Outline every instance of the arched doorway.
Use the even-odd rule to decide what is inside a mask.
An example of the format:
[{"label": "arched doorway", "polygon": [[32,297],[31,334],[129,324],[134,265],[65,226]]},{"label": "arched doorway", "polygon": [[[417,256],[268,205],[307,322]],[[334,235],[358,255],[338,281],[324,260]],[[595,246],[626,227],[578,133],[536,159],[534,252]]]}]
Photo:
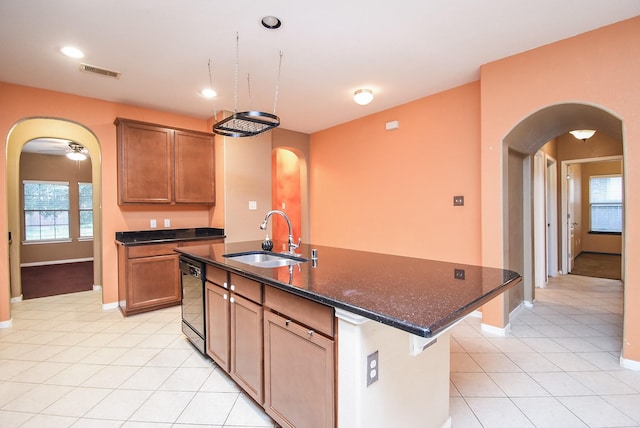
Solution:
[{"label": "arched doorway", "polygon": [[[93,198],[93,216],[94,238],[93,243],[94,271],[94,285],[102,285],[102,249],[101,208],[102,192],[101,175],[101,156],[100,145],[96,136],[87,128],[80,124],[64,119],[35,117],[24,119],[16,123],[9,133],[7,144],[6,172],[7,176],[7,199],[9,232],[14,239],[18,239],[22,234],[20,228],[20,197],[19,172],[20,158],[23,146],[29,141],[39,138],[53,138],[66,139],[78,142],[87,149],[92,160]],[[10,276],[9,293],[12,301],[21,299],[20,245],[11,244],[9,251]]]},{"label": "arched doorway", "polygon": [[[504,260],[508,263],[507,267],[522,272],[523,279],[522,288],[509,293],[508,300],[509,312],[523,302],[533,302],[535,298],[535,284],[541,282],[535,277],[545,270],[535,268],[534,225],[533,214],[535,210],[534,201],[541,199],[533,197],[534,157],[538,150],[550,141],[575,129],[592,129],[604,134],[623,145],[623,125],[621,120],[612,113],[601,108],[585,104],[565,103],[547,107],[533,113],[521,121],[503,139],[504,156],[503,161],[504,180],[503,187],[505,198],[503,206],[504,222]],[[558,221],[561,236],[566,233],[566,222]],[[624,244],[622,258],[624,265]]]}]

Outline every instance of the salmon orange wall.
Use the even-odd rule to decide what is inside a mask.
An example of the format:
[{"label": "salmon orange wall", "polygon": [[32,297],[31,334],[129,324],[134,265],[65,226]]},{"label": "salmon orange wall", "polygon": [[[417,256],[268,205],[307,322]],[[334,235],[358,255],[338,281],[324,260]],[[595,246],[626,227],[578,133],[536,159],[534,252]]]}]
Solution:
[{"label": "salmon orange wall", "polygon": [[502,160],[502,139],[519,122],[544,107],[567,102],[578,102],[592,105],[608,111],[622,120],[623,124],[626,206],[625,243],[625,297],[623,358],[640,363],[640,264],[633,262],[640,259],[640,224],[634,220],[640,218],[640,96],[639,88],[640,62],[640,17],[628,20],[546,46],[485,65],[481,69],[481,110],[482,248],[482,263],[491,266],[502,266],[502,186],[501,182]]},{"label": "salmon orange wall", "polygon": [[[113,122],[116,117],[122,117],[177,127],[202,131],[210,131],[206,120],[188,117],[175,114],[50,91],[15,85],[0,82],[0,134],[3,153],[6,153],[7,138],[13,125],[24,118],[37,117],[50,117],[76,122],[86,127],[96,135],[101,146],[102,180],[103,244],[103,304],[117,302],[117,260],[114,239],[115,231],[128,230],[149,229],[149,218],[157,218],[160,225],[163,218],[171,218],[172,227],[213,226],[221,227],[223,223],[222,213],[214,209],[202,208],[120,208],[117,203],[116,131]],[[0,253],[0,322],[10,319],[8,297],[8,246],[1,245]],[[0,236],[7,236],[6,156],[2,156],[0,167]]]},{"label": "salmon orange wall", "polygon": [[[480,84],[475,82],[316,133],[311,136],[310,165],[311,243],[472,264],[480,264],[480,110]],[[453,206],[453,195],[464,195],[464,206]],[[399,129],[386,131],[385,123],[399,120]]]}]

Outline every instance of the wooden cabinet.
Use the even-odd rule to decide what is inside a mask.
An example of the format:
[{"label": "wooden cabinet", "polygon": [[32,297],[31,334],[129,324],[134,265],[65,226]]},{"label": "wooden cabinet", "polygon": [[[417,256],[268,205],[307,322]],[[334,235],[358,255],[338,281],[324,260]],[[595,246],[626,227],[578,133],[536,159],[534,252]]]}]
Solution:
[{"label": "wooden cabinet", "polygon": [[230,336],[231,346],[231,357],[230,376],[257,402],[263,404],[263,321],[262,294],[262,284],[232,273],[230,273],[230,286],[232,293],[230,298],[231,316]]},{"label": "wooden cabinet", "polygon": [[118,118],[115,122],[117,128],[119,204],[215,204],[215,175],[214,142],[213,134],[172,128],[160,125]]},{"label": "wooden cabinet", "polygon": [[160,244],[156,245],[150,245],[129,247],[119,246],[119,302],[120,308],[125,316],[160,308],[180,304],[181,300],[181,295],[179,273],[179,256],[174,252],[175,244]]},{"label": "wooden cabinet", "polygon": [[206,269],[207,283],[206,287],[207,335],[207,354],[222,368],[258,403],[263,404],[263,333],[262,284],[232,273],[227,274],[224,270],[208,265]]},{"label": "wooden cabinet", "polygon": [[230,322],[229,314],[230,310],[229,305],[229,294],[228,290],[209,281],[206,281],[206,300],[205,304],[206,312],[206,352],[224,371],[229,372],[229,358],[230,342],[229,338]]},{"label": "wooden cabinet", "polygon": [[186,246],[195,244],[206,245],[218,242],[223,238],[210,239],[169,243],[137,245],[132,246],[118,245],[118,297],[120,309],[125,316],[181,304],[182,297],[181,292],[179,262],[179,255],[173,250],[177,247]]},{"label": "wooden cabinet", "polygon": [[282,427],[298,427],[331,428],[335,426],[335,345],[333,340],[335,321],[332,308],[308,300],[285,292],[281,290],[267,286],[265,292],[264,331],[265,411]]}]

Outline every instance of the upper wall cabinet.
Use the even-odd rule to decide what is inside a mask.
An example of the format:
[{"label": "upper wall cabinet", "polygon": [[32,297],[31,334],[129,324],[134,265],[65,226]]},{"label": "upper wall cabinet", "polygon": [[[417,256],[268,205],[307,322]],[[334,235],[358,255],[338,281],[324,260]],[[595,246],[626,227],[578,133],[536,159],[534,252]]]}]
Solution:
[{"label": "upper wall cabinet", "polygon": [[117,128],[118,176],[119,204],[215,204],[215,186],[214,135],[208,133],[172,128],[160,125],[118,118],[114,122]]}]

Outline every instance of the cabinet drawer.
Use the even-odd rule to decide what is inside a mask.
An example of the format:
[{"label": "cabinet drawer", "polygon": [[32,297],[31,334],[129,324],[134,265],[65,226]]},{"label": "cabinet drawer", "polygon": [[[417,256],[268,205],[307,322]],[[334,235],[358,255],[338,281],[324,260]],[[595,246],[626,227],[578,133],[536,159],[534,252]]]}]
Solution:
[{"label": "cabinet drawer", "polygon": [[227,271],[213,266],[208,264],[207,263],[205,277],[207,281],[214,283],[224,288],[228,288],[227,281]]},{"label": "cabinet drawer", "polygon": [[135,258],[156,256],[163,255],[170,255],[177,254],[173,251],[176,247],[176,243],[170,243],[166,244],[157,244],[147,245],[133,246],[128,248],[128,258]]},{"label": "cabinet drawer", "polygon": [[330,337],[334,337],[334,312],[333,308],[317,303],[270,286],[265,286],[264,306],[270,308],[307,326],[317,331]]},{"label": "cabinet drawer", "polygon": [[259,304],[263,304],[262,291],[262,284],[253,280],[249,279],[233,273],[230,273],[230,282],[231,290],[238,294],[247,298]]}]

